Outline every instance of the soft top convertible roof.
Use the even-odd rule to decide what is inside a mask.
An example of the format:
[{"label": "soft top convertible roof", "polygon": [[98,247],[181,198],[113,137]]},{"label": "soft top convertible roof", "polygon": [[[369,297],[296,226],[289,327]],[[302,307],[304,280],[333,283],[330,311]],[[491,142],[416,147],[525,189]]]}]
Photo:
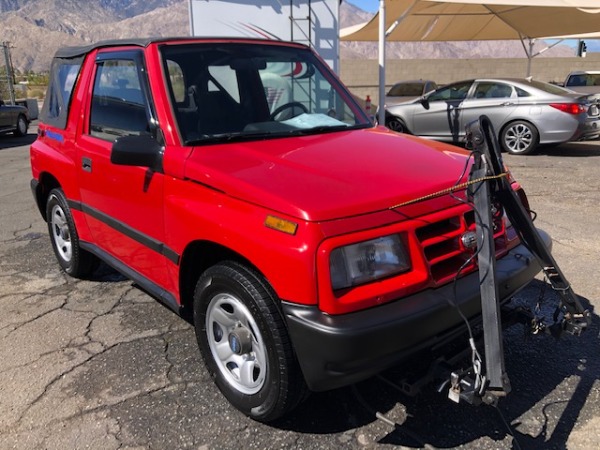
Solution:
[{"label": "soft top convertible roof", "polygon": [[[226,37],[203,37],[180,36],[176,37],[153,37],[109,40],[100,41],[90,45],[65,47],[59,48],[55,53],[54,58],[70,59],[83,56],[92,51],[99,48],[119,46],[133,46],[146,47],[152,43],[163,42],[190,41],[200,42],[221,41],[249,41],[277,43],[284,41],[278,41],[254,38]],[[289,44],[304,46],[304,45],[290,42]]]},{"label": "soft top convertible roof", "polygon": [[55,58],[75,58],[86,54],[96,49],[105,47],[120,46],[133,46],[146,47],[150,44],[155,42],[194,39],[193,37],[149,37],[145,38],[137,38],[125,39],[105,40],[84,46],[75,46],[59,48],[55,54]]}]

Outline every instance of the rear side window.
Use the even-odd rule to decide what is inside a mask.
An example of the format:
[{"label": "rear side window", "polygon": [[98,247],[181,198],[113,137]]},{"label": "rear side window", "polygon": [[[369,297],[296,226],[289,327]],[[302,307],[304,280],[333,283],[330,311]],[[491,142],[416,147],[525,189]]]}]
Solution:
[{"label": "rear side window", "polygon": [[67,121],[70,104],[73,91],[78,79],[83,58],[55,58],[52,64],[50,78],[45,100],[40,117],[44,123],[54,126],[58,128],[65,129]]},{"label": "rear side window", "polygon": [[105,60],[98,62],[94,84],[90,120],[90,135],[113,142],[117,137],[131,135],[138,135],[149,132],[149,120],[147,114],[147,104],[141,88],[138,68],[136,62],[132,60]]},{"label": "rear side window", "polygon": [[513,90],[511,86],[506,84],[493,82],[479,82],[475,88],[474,97],[478,99],[489,99],[508,98],[512,97]]}]

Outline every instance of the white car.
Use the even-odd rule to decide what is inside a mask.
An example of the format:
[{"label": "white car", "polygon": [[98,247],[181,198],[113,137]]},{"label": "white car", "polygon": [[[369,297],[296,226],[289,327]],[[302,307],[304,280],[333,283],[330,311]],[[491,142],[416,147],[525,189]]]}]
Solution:
[{"label": "white car", "polygon": [[592,99],[596,102],[600,102],[600,71],[575,71],[570,73],[565,80],[564,87],[576,92],[591,95],[590,99]]}]

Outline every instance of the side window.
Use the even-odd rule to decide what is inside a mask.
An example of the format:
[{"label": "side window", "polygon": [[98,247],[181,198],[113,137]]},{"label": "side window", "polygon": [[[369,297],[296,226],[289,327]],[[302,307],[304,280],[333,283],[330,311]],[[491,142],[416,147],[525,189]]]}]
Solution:
[{"label": "side window", "polygon": [[472,82],[468,81],[470,82],[459,83],[448,86],[440,89],[435,92],[429,96],[428,101],[440,101],[457,100],[461,100],[465,99],[472,84]]},{"label": "side window", "polygon": [[513,91],[512,87],[509,85],[501,83],[486,82],[478,83],[473,96],[476,98],[480,98],[489,99],[508,98],[512,97]]},{"label": "side window", "polygon": [[137,65],[134,60],[114,60],[98,61],[93,91],[90,119],[90,135],[113,142],[117,137],[131,135],[138,135],[149,132],[149,123],[146,111],[147,105],[140,84]]},{"label": "side window", "polygon": [[485,98],[489,98],[490,96],[491,91],[494,85],[493,83],[486,82],[482,82],[477,84],[474,94],[473,93],[474,98],[478,99]]},{"label": "side window", "polygon": [[47,123],[64,129],[66,126],[68,112],[73,90],[80,72],[82,59],[62,59],[58,58],[53,61],[52,69],[45,101],[42,112],[42,120]]}]

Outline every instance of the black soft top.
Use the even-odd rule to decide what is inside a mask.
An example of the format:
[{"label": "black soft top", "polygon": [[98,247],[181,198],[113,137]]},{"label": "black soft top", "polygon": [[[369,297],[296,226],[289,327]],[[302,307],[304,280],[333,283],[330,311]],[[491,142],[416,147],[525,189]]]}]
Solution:
[{"label": "black soft top", "polygon": [[[265,42],[265,39],[246,38],[234,37],[212,37],[208,38],[204,37],[182,36],[176,37],[151,37],[141,38],[121,39],[100,41],[86,46],[79,46],[63,47],[58,49],[54,56],[56,58],[70,59],[83,56],[96,49],[106,47],[133,46],[146,47],[152,43],[161,42],[192,41],[200,42],[205,41],[223,40],[230,41],[234,40],[243,41],[250,41]],[[270,41],[273,43],[282,41]]]}]

